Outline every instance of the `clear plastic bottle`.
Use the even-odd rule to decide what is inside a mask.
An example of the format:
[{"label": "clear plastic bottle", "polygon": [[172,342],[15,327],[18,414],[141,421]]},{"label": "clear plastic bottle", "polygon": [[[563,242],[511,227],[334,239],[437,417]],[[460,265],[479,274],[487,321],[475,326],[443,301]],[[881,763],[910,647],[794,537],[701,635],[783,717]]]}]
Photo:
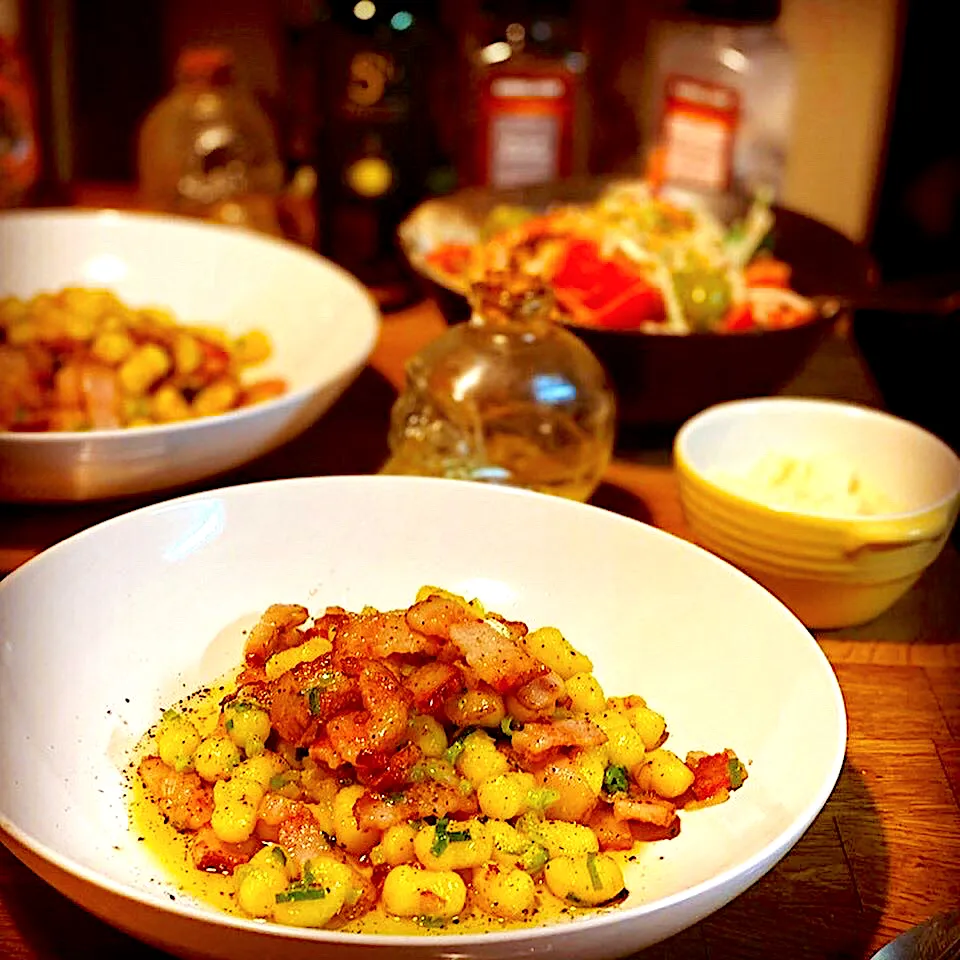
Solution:
[{"label": "clear plastic bottle", "polygon": [[656,24],[643,120],[648,147],[654,151],[651,167],[664,185],[717,193],[732,192],[750,196],[762,190],[776,198],[782,188],[791,137],[795,88],[794,64],[791,50],[775,28],[780,11],[780,0],[688,0],[686,8],[694,19]]},{"label": "clear plastic bottle", "polygon": [[494,275],[472,289],[473,314],[468,322],[455,325],[417,354],[407,365],[407,383],[392,412],[389,439],[391,457],[381,472],[448,477],[517,486],[580,500],[587,500],[599,483],[612,454],[615,430],[615,403],[603,367],[589,349],[571,332],[551,319],[553,306],[549,294],[532,279],[520,289],[514,277],[510,290]]},{"label": "clear plastic bottle", "polygon": [[271,122],[249,92],[235,80],[233,53],[220,46],[184,49],[177,62],[175,87],[150,110],[141,127],[138,140],[138,169],[142,197],[148,208],[253,228],[271,234],[281,234],[276,210],[283,183],[283,171]]}]

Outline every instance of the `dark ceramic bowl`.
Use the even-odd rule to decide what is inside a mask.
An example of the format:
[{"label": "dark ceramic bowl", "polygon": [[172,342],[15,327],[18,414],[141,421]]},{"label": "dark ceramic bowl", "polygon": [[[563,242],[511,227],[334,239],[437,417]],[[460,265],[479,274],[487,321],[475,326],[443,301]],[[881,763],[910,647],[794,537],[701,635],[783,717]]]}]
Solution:
[{"label": "dark ceramic bowl", "polygon": [[[831,314],[793,328],[735,334],[696,333],[685,335],[648,334],[637,330],[602,330],[570,325],[606,366],[617,396],[621,429],[671,430],[700,410],[717,402],[774,394],[791,380],[827,334],[837,315]],[[542,209],[559,202],[589,201],[597,196],[608,180],[568,181],[524,190],[469,189],[448,197],[427,201],[416,208],[399,228],[400,245],[412,267],[449,322],[466,320],[470,311],[462,291],[425,262],[426,253],[443,242],[468,241],[489,211],[497,204],[514,203]],[[802,295],[832,294],[855,298],[870,288],[873,278],[872,260],[864,249],[826,225],[788,209],[776,209],[774,254],[793,265],[793,286]],[[733,200],[713,207],[721,217],[731,217]]]}]

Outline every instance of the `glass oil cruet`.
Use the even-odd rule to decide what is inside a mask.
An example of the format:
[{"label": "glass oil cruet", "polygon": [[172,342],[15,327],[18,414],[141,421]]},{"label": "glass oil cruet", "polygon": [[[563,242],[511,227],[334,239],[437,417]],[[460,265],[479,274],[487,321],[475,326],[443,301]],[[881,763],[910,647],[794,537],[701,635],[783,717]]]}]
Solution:
[{"label": "glass oil cruet", "polygon": [[549,290],[532,276],[487,274],[470,288],[471,319],[452,327],[407,362],[405,388],[393,406],[388,440],[391,454],[381,473],[438,476],[517,486],[586,501],[596,488],[612,454],[615,434],[615,403],[604,368],[583,342],[554,318],[554,302]]}]

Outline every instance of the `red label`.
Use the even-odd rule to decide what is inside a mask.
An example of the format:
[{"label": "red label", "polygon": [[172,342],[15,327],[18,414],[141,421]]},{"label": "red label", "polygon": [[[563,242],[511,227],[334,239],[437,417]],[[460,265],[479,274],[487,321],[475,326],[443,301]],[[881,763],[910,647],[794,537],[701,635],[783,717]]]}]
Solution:
[{"label": "red label", "polygon": [[527,74],[503,71],[488,77],[482,86],[480,100],[480,125],[478,151],[480,182],[501,187],[513,187],[546,182],[572,173],[572,133],[575,90],[572,78],[561,73],[533,71]]},{"label": "red label", "polygon": [[666,81],[661,133],[663,178],[666,182],[679,183],[715,191],[728,190],[731,179],[733,148],[740,112],[739,93],[732,88],[685,76],[671,76]]}]

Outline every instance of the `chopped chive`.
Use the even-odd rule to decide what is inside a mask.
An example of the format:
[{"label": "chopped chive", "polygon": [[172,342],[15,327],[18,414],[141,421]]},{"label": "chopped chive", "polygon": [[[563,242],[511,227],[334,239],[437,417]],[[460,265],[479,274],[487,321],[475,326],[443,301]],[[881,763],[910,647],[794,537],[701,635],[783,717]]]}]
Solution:
[{"label": "chopped chive", "polygon": [[513,733],[521,729],[523,725],[517,722],[512,716],[508,714],[501,720],[500,727],[503,734],[509,737],[511,737]]},{"label": "chopped chive", "polygon": [[282,893],[275,894],[275,903],[299,902],[312,901],[324,899],[326,895],[325,889],[321,887],[308,887],[304,888],[294,888]]},{"label": "chopped chive", "polygon": [[459,831],[448,831],[449,821],[448,817],[443,817],[438,820],[435,826],[435,839],[431,849],[431,853],[439,858],[446,849],[449,843],[454,842],[462,842],[469,841],[471,837],[469,830]]},{"label": "chopped chive", "polygon": [[603,788],[609,794],[626,793],[628,789],[627,771],[625,766],[611,764],[605,770],[603,780]]},{"label": "chopped chive", "polygon": [[438,858],[442,855],[448,845],[449,841],[446,830],[448,819],[446,816],[437,821],[435,828],[435,838],[431,848],[431,853]]},{"label": "chopped chive", "polygon": [[601,889],[602,883],[596,864],[596,854],[590,853],[587,857],[587,866],[593,888],[597,890]]},{"label": "chopped chive", "polygon": [[527,798],[527,803],[530,808],[541,815],[545,810],[559,799],[559,793],[555,790],[551,788],[536,788],[528,791]]},{"label": "chopped chive", "polygon": [[456,762],[465,749],[467,737],[474,731],[470,729],[461,734],[447,749],[444,754],[444,758],[450,763],[455,765]]},{"label": "chopped chive", "polygon": [[744,779],[744,770],[741,763],[735,756],[728,760],[728,774],[731,789],[735,790],[742,786]]}]

